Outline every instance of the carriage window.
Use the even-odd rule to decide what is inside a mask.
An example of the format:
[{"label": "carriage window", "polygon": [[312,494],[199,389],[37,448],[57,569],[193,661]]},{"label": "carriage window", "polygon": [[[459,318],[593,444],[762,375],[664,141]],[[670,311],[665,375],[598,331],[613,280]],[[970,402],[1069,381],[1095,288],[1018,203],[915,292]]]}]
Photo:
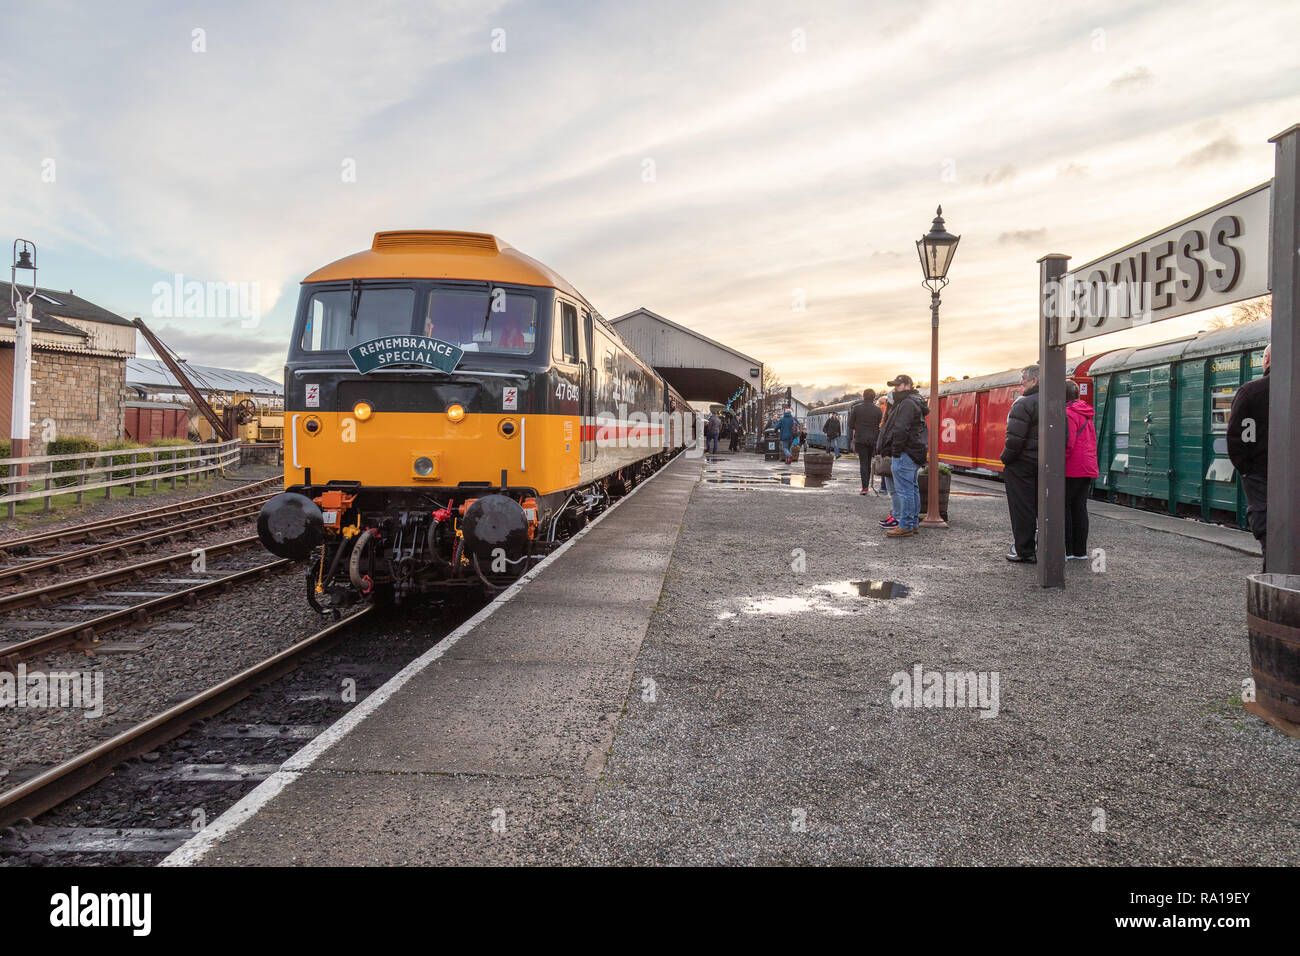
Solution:
[{"label": "carriage window", "polygon": [[1211,429],[1213,433],[1227,433],[1232,403],[1236,393],[1236,387],[1224,387],[1214,388],[1211,393],[1212,404],[1211,415]]},{"label": "carriage window", "polygon": [[341,351],[363,342],[389,335],[408,335],[412,333],[415,293],[412,289],[389,288],[359,288],[355,291],[347,289],[314,292],[308,304],[306,321],[301,339],[301,349],[308,351]]},{"label": "carriage window", "polygon": [[1115,447],[1119,450],[1127,449],[1129,445],[1130,417],[1130,396],[1120,396],[1115,399]]},{"label": "carriage window", "polygon": [[572,305],[565,302],[558,302],[557,307],[555,343],[555,358],[575,364],[579,361],[578,352],[578,332],[577,309]]}]

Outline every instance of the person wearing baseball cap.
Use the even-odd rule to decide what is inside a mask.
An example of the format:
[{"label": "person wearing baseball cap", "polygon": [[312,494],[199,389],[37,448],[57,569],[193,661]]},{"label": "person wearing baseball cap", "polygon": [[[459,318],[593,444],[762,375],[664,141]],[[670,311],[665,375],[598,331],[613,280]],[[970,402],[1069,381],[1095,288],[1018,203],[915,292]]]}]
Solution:
[{"label": "person wearing baseball cap", "polygon": [[896,491],[897,505],[894,516],[899,526],[885,532],[891,539],[918,534],[920,500],[917,476],[920,465],[925,463],[928,451],[928,432],[926,418],[930,409],[916,390],[912,378],[902,373],[888,383],[894,390],[894,408],[887,418],[881,435],[879,453],[891,457],[891,472]]}]

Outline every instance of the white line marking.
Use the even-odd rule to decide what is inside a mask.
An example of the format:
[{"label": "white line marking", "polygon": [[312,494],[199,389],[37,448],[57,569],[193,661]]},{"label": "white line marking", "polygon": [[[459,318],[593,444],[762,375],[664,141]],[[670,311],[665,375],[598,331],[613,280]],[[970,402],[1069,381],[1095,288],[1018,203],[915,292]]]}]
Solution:
[{"label": "white line marking", "polygon": [[516,595],[530,581],[620,506],[652,481],[664,474],[678,460],[676,455],[673,460],[632,490],[518,580],[499,596],[440,642],[404,668],[291,757],[274,773],[187,842],[176,849],[157,865],[165,867],[194,865],[222,840],[233,833],[307,770],[322,755],[389,699],[411,679],[435,661]]}]

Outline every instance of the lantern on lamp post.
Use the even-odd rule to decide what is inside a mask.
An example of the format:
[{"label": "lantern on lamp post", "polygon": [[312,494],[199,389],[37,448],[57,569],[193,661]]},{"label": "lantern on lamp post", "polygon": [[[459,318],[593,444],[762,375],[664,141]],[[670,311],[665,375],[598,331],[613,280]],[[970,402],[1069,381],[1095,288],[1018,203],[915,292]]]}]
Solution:
[{"label": "lantern on lamp post", "polygon": [[946,231],[941,206],[937,210],[930,231],[915,243],[923,270],[923,283],[931,292],[931,315],[932,319],[930,395],[932,414],[929,430],[928,473],[927,494],[928,500],[927,515],[920,524],[925,527],[948,527],[941,516],[939,498],[939,431],[937,427],[940,409],[939,401],[938,342],[940,292],[948,283],[947,274],[960,239]]}]

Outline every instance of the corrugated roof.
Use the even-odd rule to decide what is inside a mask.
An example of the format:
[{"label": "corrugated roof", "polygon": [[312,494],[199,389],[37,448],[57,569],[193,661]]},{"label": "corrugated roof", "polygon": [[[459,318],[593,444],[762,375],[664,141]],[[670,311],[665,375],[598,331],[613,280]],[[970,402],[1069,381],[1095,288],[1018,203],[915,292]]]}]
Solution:
[{"label": "corrugated roof", "polygon": [[[257,373],[184,363],[194,385],[201,391],[209,390],[270,395],[283,395],[282,384]],[[161,361],[128,357],[126,377],[128,387],[159,390],[181,390],[182,386]]]}]

